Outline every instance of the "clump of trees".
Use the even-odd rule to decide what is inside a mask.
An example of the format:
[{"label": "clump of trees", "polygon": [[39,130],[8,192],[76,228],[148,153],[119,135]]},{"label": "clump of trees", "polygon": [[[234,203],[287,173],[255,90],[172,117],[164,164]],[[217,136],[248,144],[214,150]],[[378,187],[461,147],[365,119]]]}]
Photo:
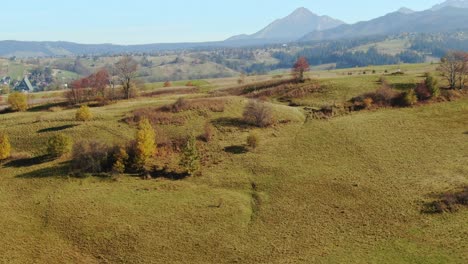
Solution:
[{"label": "clump of trees", "polygon": [[0,134],[0,160],[3,160],[8,159],[11,155],[11,145],[9,139],[9,137],[5,134]]},{"label": "clump of trees", "polygon": [[[81,141],[76,143],[73,147],[72,154],[71,169],[74,174],[78,176],[89,174],[105,174],[138,173],[148,179],[151,174],[156,174],[169,169],[166,165],[171,164],[171,170],[175,171],[181,175],[197,175],[201,167],[200,156],[198,151],[196,139],[192,137],[177,142],[173,142],[169,139],[165,138],[164,134],[158,134],[158,139],[154,128],[148,119],[144,118],[139,122],[135,138],[126,144],[110,146],[96,141]],[[180,152],[180,160],[176,158],[176,152]],[[169,158],[172,161],[166,162],[165,158]],[[157,138],[161,146],[159,148]]]},{"label": "clump of trees", "polygon": [[[106,67],[109,69],[102,69],[93,74],[75,81],[71,84],[70,89],[66,94],[68,101],[73,104],[80,104],[85,102],[96,101],[104,103],[110,100],[114,100],[119,98],[130,99],[135,95],[136,84],[135,83],[137,75],[138,66],[138,62],[129,56],[125,56],[112,66]],[[122,88],[122,92],[119,94],[115,94],[115,86],[120,84]],[[110,90],[106,89],[110,86]]]},{"label": "clump of trees", "polygon": [[106,92],[106,88],[110,82],[110,75],[106,69],[102,69],[97,72],[89,76],[75,81],[71,84],[70,91],[65,94],[69,102],[73,104],[79,104],[84,102],[88,102],[93,100],[97,100],[100,98],[104,98],[107,96]]},{"label": "clump of trees", "polygon": [[464,89],[466,85],[468,74],[468,53],[462,52],[449,52],[441,59],[441,63],[438,69],[442,74],[443,77],[448,81],[450,89]]},{"label": "clump of trees", "polygon": [[8,102],[10,105],[11,110],[15,111],[19,111],[23,112],[27,110],[28,108],[28,106],[27,95],[23,93],[15,92],[8,96]]}]

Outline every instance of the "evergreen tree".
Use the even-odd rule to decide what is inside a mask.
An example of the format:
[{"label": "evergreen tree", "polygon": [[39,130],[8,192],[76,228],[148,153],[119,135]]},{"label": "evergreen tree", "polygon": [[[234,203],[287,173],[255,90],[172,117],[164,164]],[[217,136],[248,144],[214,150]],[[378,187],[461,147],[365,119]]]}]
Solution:
[{"label": "evergreen tree", "polygon": [[187,173],[191,176],[195,175],[199,171],[201,167],[200,163],[200,159],[196,144],[196,140],[194,136],[191,136],[187,142],[183,152],[181,162],[180,160],[180,165],[185,169]]}]

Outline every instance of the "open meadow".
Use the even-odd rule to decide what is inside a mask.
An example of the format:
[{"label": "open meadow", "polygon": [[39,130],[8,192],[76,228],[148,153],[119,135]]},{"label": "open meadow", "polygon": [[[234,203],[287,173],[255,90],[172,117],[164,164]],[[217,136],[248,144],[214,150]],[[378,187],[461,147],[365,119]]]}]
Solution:
[{"label": "open meadow", "polygon": [[[425,206],[442,193],[459,191],[468,186],[468,98],[465,93],[452,100],[442,100],[405,107],[382,107],[353,111],[327,118],[314,118],[310,111],[327,106],[341,105],[360,95],[374,91],[382,85],[382,75],[389,85],[400,92],[412,89],[423,80],[426,72],[436,72],[437,64],[404,64],[314,72],[307,74],[321,88],[287,100],[274,94],[281,92],[241,94],[234,92],[240,85],[237,77],[193,81],[194,89],[185,88],[186,81],[176,82],[164,89],[164,83],[146,84],[139,98],[91,107],[94,118],[87,122],[75,121],[76,108],[61,104],[61,92],[33,94],[38,98],[48,98],[47,104],[39,103],[25,112],[0,114],[0,131],[10,137],[13,157],[0,164],[0,263],[425,263],[468,263],[468,211],[465,207],[455,212],[425,213]],[[212,140],[196,140],[202,165],[200,175],[181,177],[162,174],[145,181],[137,174],[72,176],[69,166],[70,154],[53,160],[47,157],[46,144],[51,135],[66,134],[75,142],[92,139],[107,144],[123,144],[135,138],[136,125],[130,121],[138,111],[157,113],[161,107],[173,104],[181,97],[193,106],[176,112],[161,112],[154,122],[159,151],[165,140],[176,140],[190,135],[201,136],[207,124],[213,128]],[[276,122],[272,126],[261,128],[246,124],[242,119],[244,109],[251,98],[260,98],[271,110]],[[241,86],[249,89],[259,82],[288,79],[288,74],[247,76]],[[258,138],[258,147],[249,147],[245,141],[254,132]],[[177,157],[171,157],[168,164],[178,163]],[[390,75],[400,69],[404,74]]]}]

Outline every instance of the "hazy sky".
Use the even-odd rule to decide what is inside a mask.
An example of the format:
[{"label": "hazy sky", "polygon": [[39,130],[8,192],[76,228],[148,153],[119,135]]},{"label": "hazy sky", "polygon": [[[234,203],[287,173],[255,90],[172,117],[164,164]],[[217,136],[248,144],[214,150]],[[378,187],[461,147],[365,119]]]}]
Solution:
[{"label": "hazy sky", "polygon": [[101,43],[134,44],[170,42],[192,42],[222,40],[234,35],[244,33],[254,33],[276,19],[286,16],[297,8],[303,6],[320,15],[327,15],[352,23],[377,17],[396,10],[403,6],[420,11],[444,1],[440,0],[397,0],[387,1],[365,0],[281,0],[184,0],[80,0],[76,1],[62,0],[6,0],[1,4],[0,27],[0,40],[49,40],[54,41],[61,40],[85,43]]}]

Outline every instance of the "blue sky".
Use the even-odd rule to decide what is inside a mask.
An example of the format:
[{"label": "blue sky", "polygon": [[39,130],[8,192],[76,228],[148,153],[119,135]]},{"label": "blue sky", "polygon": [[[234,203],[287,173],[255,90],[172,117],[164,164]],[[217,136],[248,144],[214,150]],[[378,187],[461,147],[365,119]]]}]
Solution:
[{"label": "blue sky", "polygon": [[0,27],[0,40],[26,40],[39,41],[46,40],[55,41],[59,40],[89,43],[139,44],[148,43],[183,42],[195,42],[221,40],[242,33],[254,33],[276,19],[287,15],[299,7],[305,7],[320,15],[328,15],[350,23],[371,19],[396,10],[403,6],[419,11],[429,8],[443,0],[394,0],[390,1],[358,0],[351,1],[341,0],[281,0],[165,0],[81,0],[77,1],[61,0],[8,0],[1,4]]}]

